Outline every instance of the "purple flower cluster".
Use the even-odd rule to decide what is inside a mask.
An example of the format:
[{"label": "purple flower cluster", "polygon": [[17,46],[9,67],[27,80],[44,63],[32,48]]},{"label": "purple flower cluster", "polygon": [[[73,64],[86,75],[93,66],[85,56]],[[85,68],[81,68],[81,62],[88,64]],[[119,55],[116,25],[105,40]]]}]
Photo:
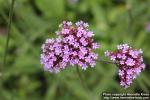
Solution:
[{"label": "purple flower cluster", "polygon": [[88,66],[94,67],[96,63],[95,61],[97,58],[99,56],[92,51],[100,47],[99,46],[99,45],[93,41],[92,36],[94,36],[93,32],[88,30],[88,23],[86,23],[82,21],[76,22],[75,25],[72,25],[72,22],[70,22],[64,21],[63,23],[59,25],[60,29],[60,30],[55,33],[58,35],[58,38],[54,39],[47,39],[45,43],[42,46],[41,63],[46,71],[55,72],[57,72],[56,73],[60,71],[60,69],[63,69],[70,65],[77,65],[81,67],[82,67],[85,71]]},{"label": "purple flower cluster", "polygon": [[111,60],[115,62],[119,65],[119,69],[118,73],[120,77],[120,85],[124,87],[124,88],[128,88],[131,84],[133,80],[138,76],[136,75],[139,75],[142,69],[143,70],[145,68],[145,64],[143,62],[143,58],[141,54],[143,53],[141,49],[139,50],[134,49],[132,48],[127,44],[121,44],[123,45],[118,45],[117,47],[117,51],[114,52],[110,52],[106,51],[105,54],[106,56],[110,57]]}]

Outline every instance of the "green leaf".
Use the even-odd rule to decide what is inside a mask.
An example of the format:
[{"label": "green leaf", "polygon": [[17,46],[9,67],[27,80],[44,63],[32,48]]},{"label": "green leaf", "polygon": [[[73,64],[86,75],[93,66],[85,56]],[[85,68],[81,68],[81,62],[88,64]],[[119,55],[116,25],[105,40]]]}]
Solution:
[{"label": "green leaf", "polygon": [[64,0],[35,0],[36,4],[38,7],[42,12],[46,18],[59,18],[63,16],[64,16],[65,11],[64,10]]}]

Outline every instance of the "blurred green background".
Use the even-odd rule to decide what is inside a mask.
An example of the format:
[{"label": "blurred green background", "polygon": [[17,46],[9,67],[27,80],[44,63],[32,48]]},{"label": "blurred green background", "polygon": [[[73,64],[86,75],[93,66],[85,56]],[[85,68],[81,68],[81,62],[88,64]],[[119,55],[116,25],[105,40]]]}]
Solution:
[{"label": "blurred green background", "polygon": [[[2,87],[0,91],[0,100],[100,100],[101,98],[102,92],[150,92],[150,31],[146,30],[146,26],[150,21],[150,0],[15,0],[13,21],[10,36],[9,48],[7,56],[7,66],[2,66],[7,34],[7,26],[9,10],[11,0],[0,0],[0,65],[3,69],[3,75],[1,72],[0,74],[1,79]],[[71,67],[66,69],[62,71],[58,74],[52,74],[43,71],[42,65],[40,63],[41,44],[48,38],[56,37],[54,32],[58,29],[58,25],[64,20],[69,20],[75,22],[81,20],[88,22],[90,25],[90,30],[94,31],[95,34],[94,39],[101,44],[101,48],[97,51],[102,58],[108,60],[103,53],[106,50],[114,50],[117,44],[122,43],[127,43],[136,48],[142,48],[144,52],[144,60],[147,67],[133,83],[128,89],[124,89],[119,85],[117,73],[117,67],[113,65],[108,65],[98,62],[95,68],[89,68],[85,71],[80,70],[84,77],[84,82],[88,85],[89,91],[85,90],[82,86],[75,67]]]}]

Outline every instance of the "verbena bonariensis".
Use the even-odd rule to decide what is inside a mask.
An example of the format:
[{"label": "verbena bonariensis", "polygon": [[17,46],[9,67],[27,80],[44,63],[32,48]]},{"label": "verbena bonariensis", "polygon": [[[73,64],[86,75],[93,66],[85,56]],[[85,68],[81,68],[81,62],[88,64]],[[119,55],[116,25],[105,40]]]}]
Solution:
[{"label": "verbena bonariensis", "polygon": [[[94,53],[93,51],[98,48],[99,48],[99,45],[93,41],[92,36],[94,36],[93,32],[88,30],[89,24],[82,21],[76,22],[73,26],[72,22],[66,21],[63,22],[63,23],[59,25],[60,29],[55,33],[59,36],[58,37],[54,39],[53,38],[49,39],[47,39],[45,43],[42,46],[41,63],[46,71],[58,73],[61,69],[65,69],[67,66],[74,65],[80,66],[81,68],[85,70],[89,66],[94,67],[96,63],[95,60],[98,59],[98,54]],[[124,87],[124,88],[128,88],[131,84],[132,82],[140,73],[145,67],[145,64],[143,63],[142,50],[140,49],[141,50],[134,49],[127,44],[122,44],[117,46],[117,51],[111,52],[106,51],[105,54],[107,56],[116,64],[120,67],[118,72],[120,79],[120,85]]]},{"label": "verbena bonariensis", "polygon": [[93,41],[92,36],[94,36],[93,32],[88,30],[89,24],[82,21],[76,22],[73,26],[72,22],[66,21],[63,22],[63,23],[59,25],[60,29],[56,33],[58,36],[58,38],[54,39],[47,39],[45,43],[42,45],[41,64],[43,64],[44,68],[46,71],[55,72],[57,73],[58,72],[62,69],[66,68],[67,66],[74,65],[80,66],[82,69],[87,70],[85,69],[89,66],[94,67],[96,63],[95,60],[97,59],[98,55],[99,54],[94,53],[93,50],[99,48],[99,45]]},{"label": "verbena bonariensis", "polygon": [[143,58],[141,54],[142,54],[142,50],[140,49],[141,50],[134,49],[127,44],[121,44],[123,45],[118,45],[117,47],[117,51],[111,52],[106,51],[105,54],[106,56],[110,57],[110,59],[116,63],[117,65],[118,63],[119,68],[118,75],[119,73],[120,81],[120,85],[124,87],[124,88],[128,88],[131,84],[133,80],[138,76],[136,75],[139,75],[142,69],[143,70],[145,68],[145,64],[143,62]]}]

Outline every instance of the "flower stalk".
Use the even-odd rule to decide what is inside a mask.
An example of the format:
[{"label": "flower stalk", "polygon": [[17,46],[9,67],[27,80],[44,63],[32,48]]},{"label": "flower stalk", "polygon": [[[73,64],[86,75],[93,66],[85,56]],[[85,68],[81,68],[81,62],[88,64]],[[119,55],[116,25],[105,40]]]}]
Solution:
[{"label": "flower stalk", "polygon": [[11,26],[12,22],[13,12],[15,0],[12,0],[11,3],[10,9],[9,12],[9,16],[7,30],[7,36],[5,49],[4,54],[3,62],[3,66],[0,67],[0,77],[1,81],[0,84],[0,88],[2,88],[2,84],[3,74],[4,67],[6,67],[6,61],[8,50],[8,48],[10,37]]},{"label": "flower stalk", "polygon": [[76,70],[80,80],[83,87],[83,88],[87,88],[86,84],[85,83],[82,75],[79,69],[79,65],[78,67],[77,65]]},{"label": "flower stalk", "polygon": [[[3,66],[6,66],[6,60],[8,51],[8,47],[10,38],[11,24],[12,23],[13,11],[15,0],[12,0],[11,5],[9,12],[9,18],[7,31],[7,35],[6,44],[5,51],[4,55]],[[1,68],[1,70],[2,70],[2,69]]]}]

